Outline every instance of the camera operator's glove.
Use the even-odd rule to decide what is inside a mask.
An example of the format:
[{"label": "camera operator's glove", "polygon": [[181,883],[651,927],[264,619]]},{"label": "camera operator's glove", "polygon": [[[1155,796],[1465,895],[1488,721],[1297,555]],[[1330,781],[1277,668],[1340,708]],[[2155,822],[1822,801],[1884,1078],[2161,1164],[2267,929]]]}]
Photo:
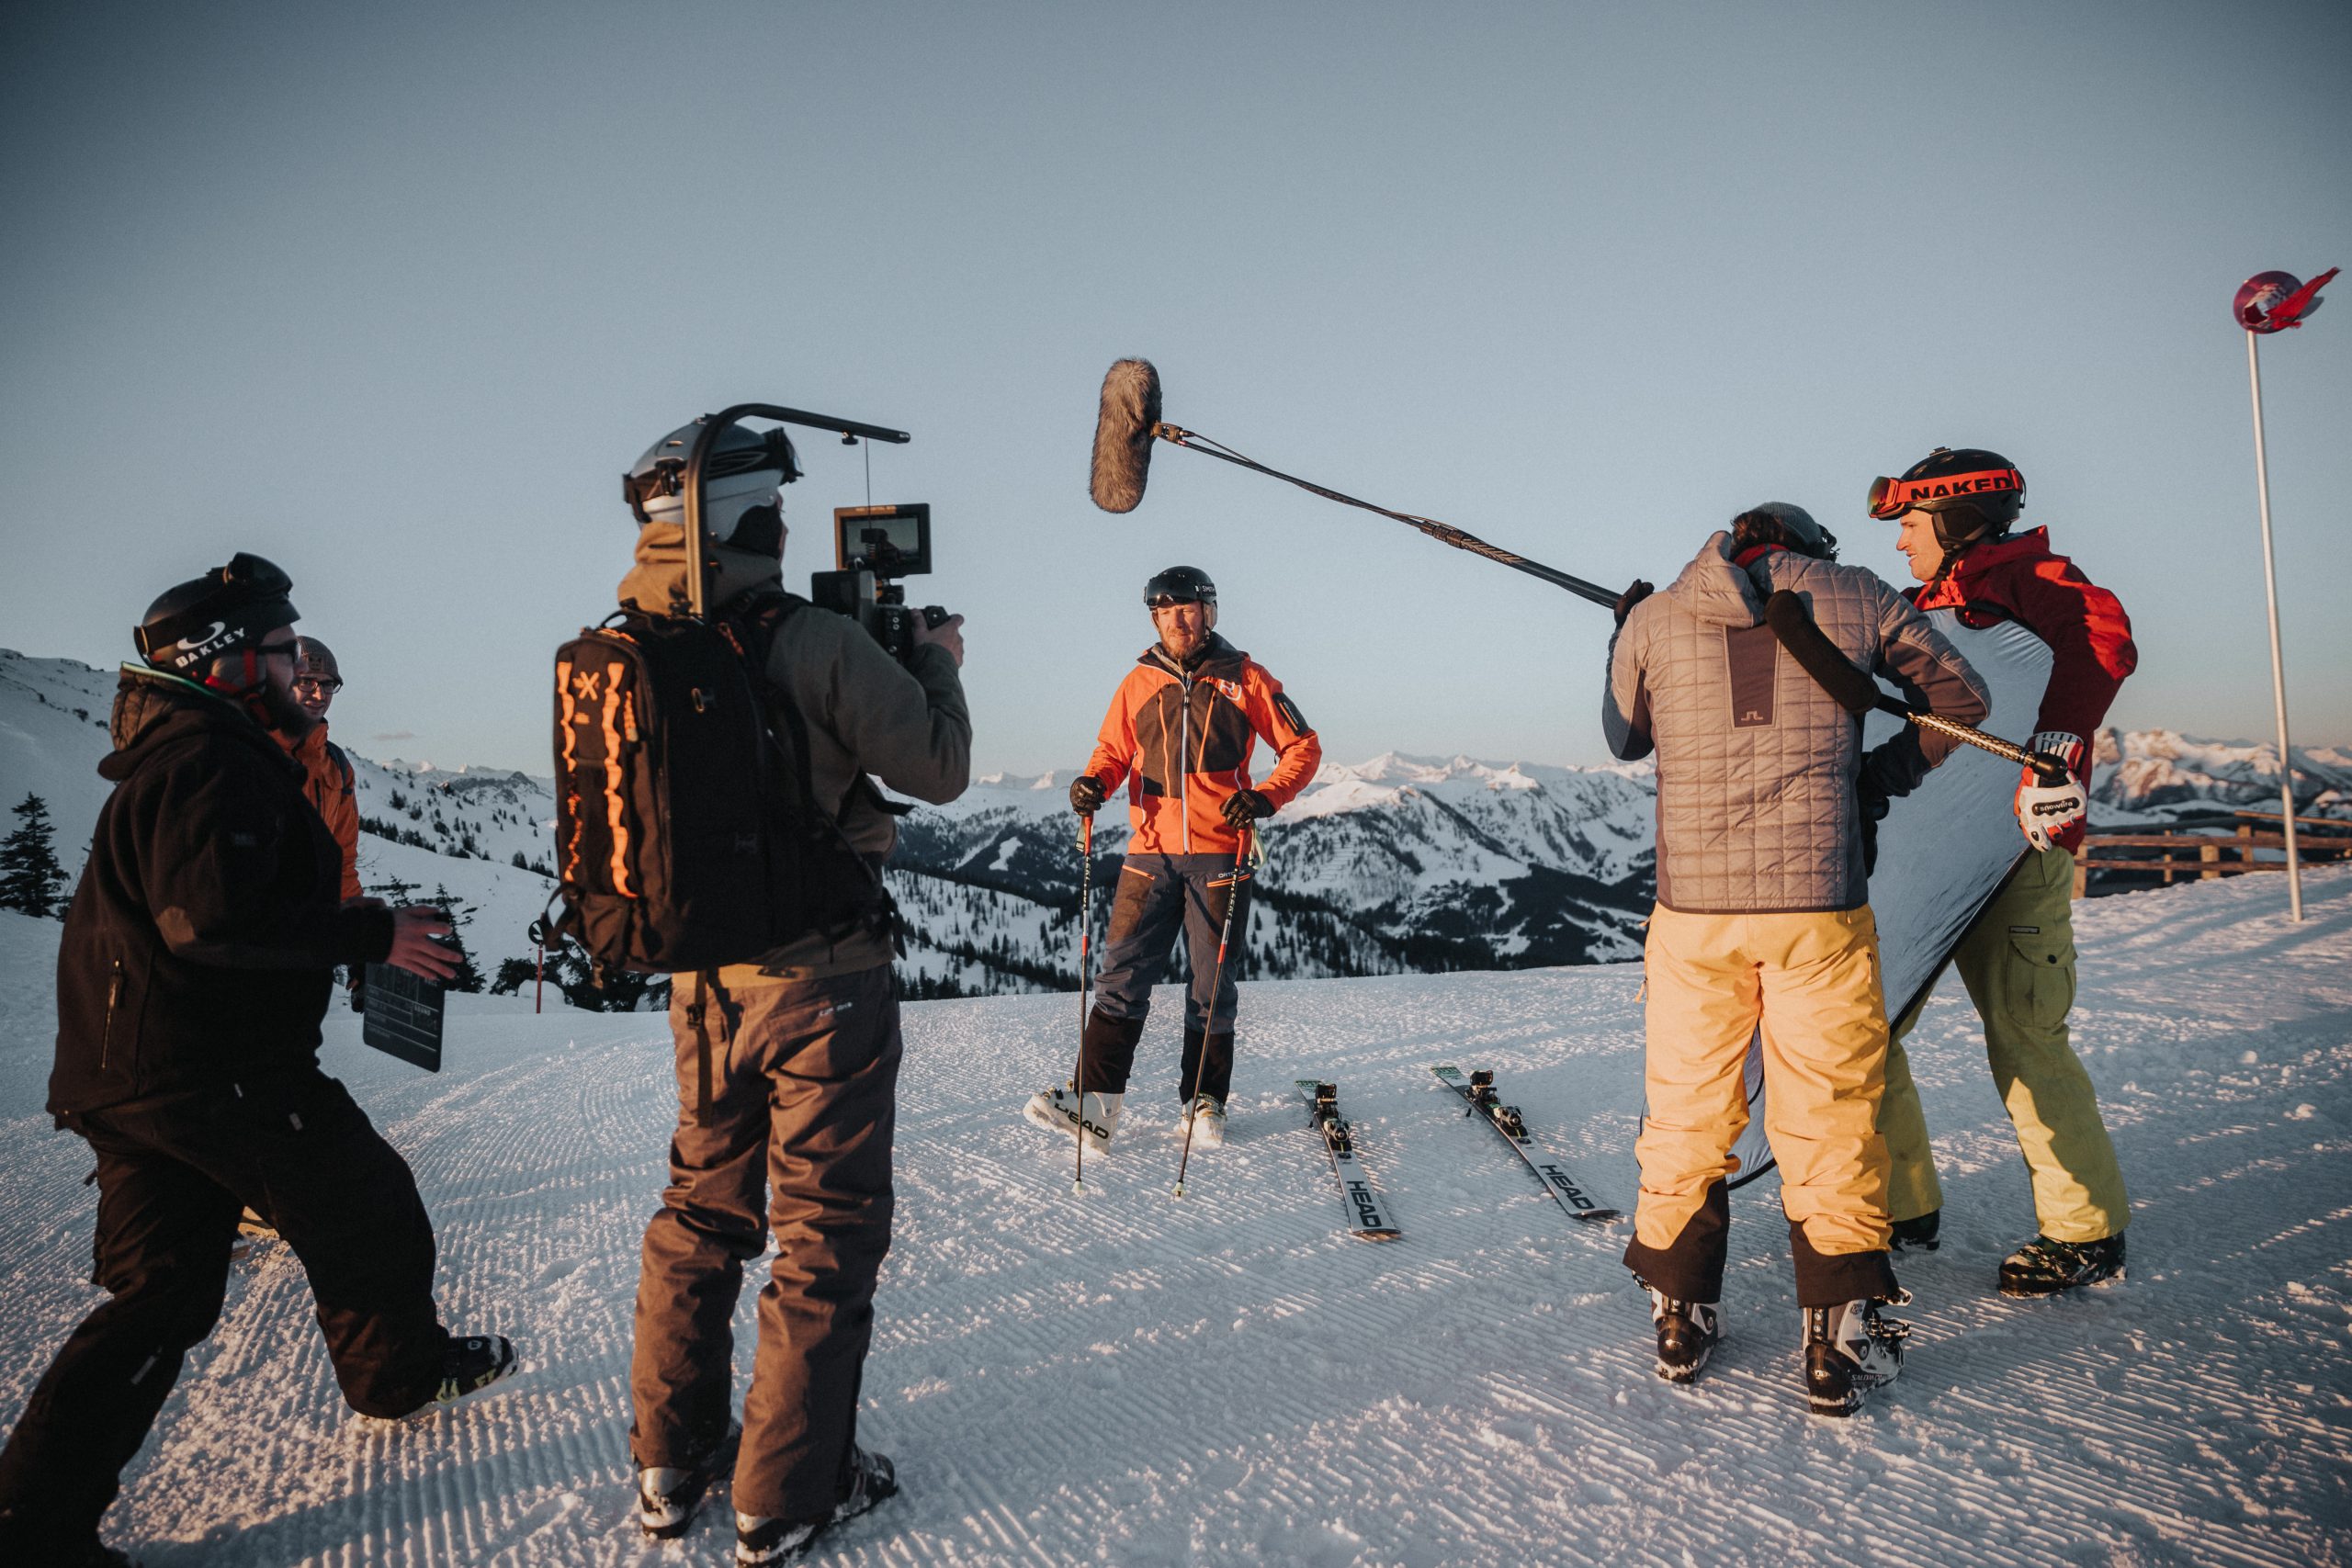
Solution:
[{"label": "camera operator's glove", "polygon": [[1272,816],[1276,808],[1267,796],[1256,790],[1244,788],[1236,791],[1222,806],[1222,814],[1227,823],[1238,830],[1257,819]]},{"label": "camera operator's glove", "polygon": [[2086,745],[2080,737],[2065,732],[2037,732],[2030,739],[2028,750],[2054,755],[2066,764],[2069,776],[2061,784],[2046,784],[2031,767],[2023,768],[2015,801],[2015,814],[2030,844],[2038,851],[2056,847],[2073,854],[2079,849],[2087,828],[2087,793],[2081,781],[2085,771]]},{"label": "camera operator's glove", "polygon": [[1878,847],[1877,840],[1877,827],[1888,815],[1891,804],[1889,796],[1867,776],[1858,780],[1857,790],[1863,865],[1866,879],[1874,873]]},{"label": "camera operator's glove", "polygon": [[1612,608],[1616,626],[1621,628],[1634,608],[1655,592],[1654,586],[1646,581],[1637,579],[1619,596]]},{"label": "camera operator's glove", "polygon": [[1081,773],[1073,780],[1069,792],[1069,799],[1072,810],[1080,816],[1091,817],[1098,811],[1107,797],[1107,793],[1102,782],[1091,774]]}]

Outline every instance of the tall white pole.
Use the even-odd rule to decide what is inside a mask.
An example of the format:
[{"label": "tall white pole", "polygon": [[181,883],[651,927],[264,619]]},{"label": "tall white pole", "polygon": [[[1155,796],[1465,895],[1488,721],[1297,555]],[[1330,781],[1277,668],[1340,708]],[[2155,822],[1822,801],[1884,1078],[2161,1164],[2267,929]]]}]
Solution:
[{"label": "tall white pole", "polygon": [[2303,919],[2286,700],[2267,475],[2257,334],[2250,331],[2245,333],[2248,348],[2264,566],[2268,609],[2269,641],[2281,780],[2285,850],[2292,922]]}]

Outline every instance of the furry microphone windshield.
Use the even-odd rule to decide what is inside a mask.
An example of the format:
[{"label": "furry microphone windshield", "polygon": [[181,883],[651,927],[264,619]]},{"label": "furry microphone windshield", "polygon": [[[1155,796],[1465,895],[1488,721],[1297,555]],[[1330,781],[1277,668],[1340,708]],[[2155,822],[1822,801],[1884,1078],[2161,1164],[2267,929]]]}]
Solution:
[{"label": "furry microphone windshield", "polygon": [[1102,385],[1091,476],[1091,491],[1095,505],[1116,514],[1130,512],[1139,504],[1146,487],[1151,450],[1162,412],[1159,374],[1148,361],[1135,357],[1116,361],[1107,372]]}]

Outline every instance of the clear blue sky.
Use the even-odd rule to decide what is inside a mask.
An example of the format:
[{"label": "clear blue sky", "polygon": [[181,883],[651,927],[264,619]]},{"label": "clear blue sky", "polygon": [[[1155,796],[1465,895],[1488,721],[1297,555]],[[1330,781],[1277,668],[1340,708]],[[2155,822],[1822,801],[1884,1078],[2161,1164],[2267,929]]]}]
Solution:
[{"label": "clear blue sky", "polygon": [[[1157,360],[1171,419],[1335,488],[1441,518],[1602,583],[1672,574],[1711,528],[1765,497],[1809,506],[1860,561],[1904,581],[1890,528],[1860,514],[1865,484],[1943,444],[1995,446],[2028,474],[2028,516],[2127,601],[2143,659],[2112,720],[2241,739],[2271,733],[2244,341],[2226,310],[2247,274],[2352,262],[2352,6],[2323,5],[1715,6],[90,5],[9,7],[0,24],[0,471],[7,474],[0,645],[110,664],[153,594],[244,547],[277,558],[348,676],[336,733],[366,753],[546,769],[550,649],[608,607],[633,537],[617,476],[655,436],[729,400],[767,400],[910,429],[914,444],[874,452],[874,498],[933,503],[940,570],[917,593],[967,612],[978,765],[1023,772],[1078,765],[1122,668],[1148,640],[1140,581],[1180,560],[1219,581],[1227,633],[1283,677],[1339,760],[1394,750],[1594,761],[1605,611],[1387,523],[1163,446],[1144,507],[1122,519],[1093,511],[1083,489],[1098,383],[1116,355]],[[2267,340],[2264,363],[2292,709],[2299,742],[2352,741],[2352,616],[2343,610],[2352,470],[2352,281],[2307,329]],[[810,436],[787,578],[816,569],[831,507],[865,500],[864,454]]]}]

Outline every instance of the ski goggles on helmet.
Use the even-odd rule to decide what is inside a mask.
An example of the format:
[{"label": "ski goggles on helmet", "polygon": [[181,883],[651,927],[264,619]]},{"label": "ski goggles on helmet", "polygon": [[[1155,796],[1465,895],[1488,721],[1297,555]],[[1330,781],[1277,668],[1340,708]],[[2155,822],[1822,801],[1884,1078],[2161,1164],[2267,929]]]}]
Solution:
[{"label": "ski goggles on helmet", "polygon": [[[134,646],[150,662],[168,658],[173,667],[181,668],[258,638],[266,632],[296,622],[300,617],[290,601],[291,579],[284,570],[264,558],[240,551],[224,566],[187,586],[209,588],[179,612],[133,628]],[[282,650],[293,657],[290,641]]]},{"label": "ski goggles on helmet", "polygon": [[1878,520],[1894,519],[1915,508],[1940,511],[1940,504],[1965,501],[1974,496],[2005,492],[2022,492],[2025,481],[2016,468],[1999,468],[1916,479],[1876,478],[1868,491],[1868,515]]},{"label": "ski goggles on helmet", "polygon": [[1214,594],[1204,594],[1197,592],[1182,593],[1161,592],[1147,595],[1144,602],[1147,608],[1155,611],[1193,604],[1215,604]]}]

